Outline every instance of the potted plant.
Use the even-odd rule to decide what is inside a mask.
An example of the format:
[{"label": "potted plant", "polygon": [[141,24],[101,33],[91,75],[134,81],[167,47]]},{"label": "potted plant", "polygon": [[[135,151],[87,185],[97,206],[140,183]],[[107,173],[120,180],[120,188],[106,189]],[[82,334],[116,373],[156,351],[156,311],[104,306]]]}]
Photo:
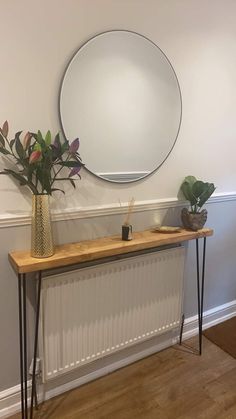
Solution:
[{"label": "potted plant", "polygon": [[184,227],[196,231],[200,229],[204,226],[207,219],[207,210],[202,208],[202,207],[216,189],[215,185],[212,183],[205,182],[198,180],[193,176],[187,176],[184,180],[181,186],[181,190],[183,193],[186,199],[190,204],[190,210],[183,208],[181,213],[181,217]]},{"label": "potted plant", "polygon": [[57,186],[59,181],[69,181],[71,185],[75,188],[75,180],[80,177],[79,172],[83,164],[78,152],[79,146],[79,138],[75,139],[71,144],[65,139],[61,140],[59,133],[53,139],[49,130],[44,137],[40,130],[36,133],[27,132],[22,139],[22,130],[16,133],[13,139],[9,139],[9,128],[7,120],[0,129],[0,152],[8,166],[0,174],[9,176],[18,181],[21,186],[27,186],[32,193],[32,216],[31,255],[34,257],[47,257],[53,254],[53,244],[50,220],[49,203],[49,196],[56,191],[65,192]]}]

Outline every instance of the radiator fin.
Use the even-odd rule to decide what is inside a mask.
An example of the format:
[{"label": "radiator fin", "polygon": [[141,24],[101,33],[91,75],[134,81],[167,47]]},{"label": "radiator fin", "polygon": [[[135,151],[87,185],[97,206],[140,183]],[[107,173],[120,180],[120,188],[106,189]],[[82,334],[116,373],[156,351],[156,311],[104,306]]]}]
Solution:
[{"label": "radiator fin", "polygon": [[86,363],[176,327],[179,323],[181,312],[183,280],[184,254],[184,247],[165,250],[123,260],[52,276],[45,278],[43,282],[41,319],[42,323],[43,373],[45,381],[58,375],[66,372]]}]

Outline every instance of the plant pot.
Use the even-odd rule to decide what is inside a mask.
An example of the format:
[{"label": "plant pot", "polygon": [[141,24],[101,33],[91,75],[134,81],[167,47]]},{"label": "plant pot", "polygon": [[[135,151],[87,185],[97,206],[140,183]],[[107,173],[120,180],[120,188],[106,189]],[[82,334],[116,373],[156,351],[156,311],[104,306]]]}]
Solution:
[{"label": "plant pot", "polygon": [[183,208],[181,212],[181,219],[184,227],[191,230],[196,231],[203,228],[204,225],[207,219],[207,211],[208,210],[204,209],[199,213],[195,213],[189,212],[187,208]]},{"label": "plant pot", "polygon": [[46,258],[51,256],[54,254],[54,250],[51,224],[49,204],[49,196],[45,194],[41,195],[32,195],[32,215],[31,238],[31,256],[37,258]]}]

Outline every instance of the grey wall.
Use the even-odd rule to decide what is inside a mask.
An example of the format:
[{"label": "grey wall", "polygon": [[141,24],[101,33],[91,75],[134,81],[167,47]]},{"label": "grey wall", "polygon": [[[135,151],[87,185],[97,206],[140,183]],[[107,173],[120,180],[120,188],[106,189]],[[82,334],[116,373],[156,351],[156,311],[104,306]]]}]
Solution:
[{"label": "grey wall", "polygon": [[[235,216],[236,208],[236,201],[209,204],[207,207],[209,215],[207,224],[216,230],[214,236],[207,239],[207,261],[206,266],[205,309],[209,309],[236,299],[236,263],[235,259],[236,249],[236,220]],[[26,248],[30,246],[30,226],[21,226],[23,227],[1,228],[1,252],[0,303],[0,329],[1,333],[0,356],[1,371],[0,380],[0,391],[15,385],[19,382],[19,374],[18,370],[19,358],[18,335],[18,308],[17,279],[12,269],[7,262],[7,256],[8,250]],[[112,234],[119,234],[123,216],[118,215],[77,220],[63,221],[53,223],[54,235],[57,243],[70,242]],[[196,275],[195,242],[190,242],[188,246],[185,273],[185,295],[184,310],[187,318],[197,313],[196,291]],[[179,225],[180,221],[180,208],[158,211],[147,211],[134,214],[132,220],[134,230],[141,230],[154,225],[157,218],[162,219],[165,224]],[[32,323],[34,318],[32,292],[33,284],[29,282],[28,304],[29,316],[29,330],[32,331]],[[32,332],[30,334],[29,343],[32,343]]]},{"label": "grey wall", "polygon": [[[9,120],[12,134],[21,129],[29,130],[50,129],[56,133],[60,129],[57,105],[60,81],[67,63],[74,51],[84,42],[96,34],[111,29],[126,29],[136,31],[150,38],[167,54],[178,76],[183,96],[183,121],[178,141],[164,165],[154,174],[144,181],[128,185],[116,185],[99,180],[84,171],[76,191],[68,190],[65,197],[56,196],[51,206],[66,215],[67,211],[100,206],[118,205],[119,199],[124,203],[134,195],[136,202],[150,202],[154,200],[166,200],[176,197],[182,179],[189,174],[214,182],[217,186],[217,192],[223,195],[234,192],[236,181],[235,158],[236,147],[235,143],[236,123],[235,111],[236,35],[235,19],[236,3],[232,0],[209,0],[203,3],[192,0],[53,0],[49,1],[25,0],[6,0],[1,2],[0,48],[1,52],[0,88],[1,94],[0,121]],[[19,189],[10,179],[0,177],[0,224],[1,228],[0,255],[1,266],[0,289],[0,391],[19,383],[18,356],[17,280],[7,261],[8,250],[29,248],[30,226],[14,226],[12,221],[29,212],[31,205],[30,195]],[[236,224],[235,218],[236,200],[210,204],[208,225],[215,229],[215,235],[207,241],[207,275],[205,307],[211,308],[236,298],[235,272]],[[57,243],[82,240],[119,232],[123,216],[110,216],[58,222],[53,226]],[[151,226],[158,220],[168,223],[179,224],[179,208],[155,212],[151,211],[134,214],[133,224],[136,231]],[[194,244],[189,244],[186,269],[185,315],[196,314],[195,285]],[[30,319],[33,318],[32,302],[29,294]],[[4,227],[5,218],[9,219],[9,227]]]}]

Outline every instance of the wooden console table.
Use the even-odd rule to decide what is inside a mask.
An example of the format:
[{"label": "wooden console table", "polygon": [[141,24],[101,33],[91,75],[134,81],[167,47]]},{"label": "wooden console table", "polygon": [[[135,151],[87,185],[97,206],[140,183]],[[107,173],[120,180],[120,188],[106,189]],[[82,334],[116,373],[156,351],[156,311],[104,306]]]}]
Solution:
[{"label": "wooden console table", "polygon": [[[206,238],[213,235],[213,229],[206,228],[196,232],[183,229],[179,232],[173,233],[161,233],[148,230],[141,232],[134,233],[132,241],[122,241],[120,236],[113,236],[87,241],[56,246],[54,255],[45,259],[38,259],[31,257],[29,251],[16,251],[9,253],[9,261],[18,277],[19,319],[20,359],[21,395],[21,405],[22,419],[28,419],[27,381],[28,377],[27,350],[27,318],[26,301],[28,273],[37,273],[38,285],[36,299],[36,315],[34,341],[32,381],[30,412],[30,419],[33,418],[34,395],[37,404],[35,384],[36,363],[38,339],[39,315],[42,273],[58,268],[67,268],[67,270],[73,269],[74,266],[80,267],[94,265],[134,256],[152,251],[159,250],[163,246],[168,246],[196,239],[197,290],[198,312],[199,334],[199,355],[202,351],[202,332],[203,310],[205,266],[206,242]],[[200,276],[199,247],[199,238],[204,238],[203,246],[202,265],[202,271]],[[183,315],[180,336],[180,344],[182,339],[184,317]]]}]

